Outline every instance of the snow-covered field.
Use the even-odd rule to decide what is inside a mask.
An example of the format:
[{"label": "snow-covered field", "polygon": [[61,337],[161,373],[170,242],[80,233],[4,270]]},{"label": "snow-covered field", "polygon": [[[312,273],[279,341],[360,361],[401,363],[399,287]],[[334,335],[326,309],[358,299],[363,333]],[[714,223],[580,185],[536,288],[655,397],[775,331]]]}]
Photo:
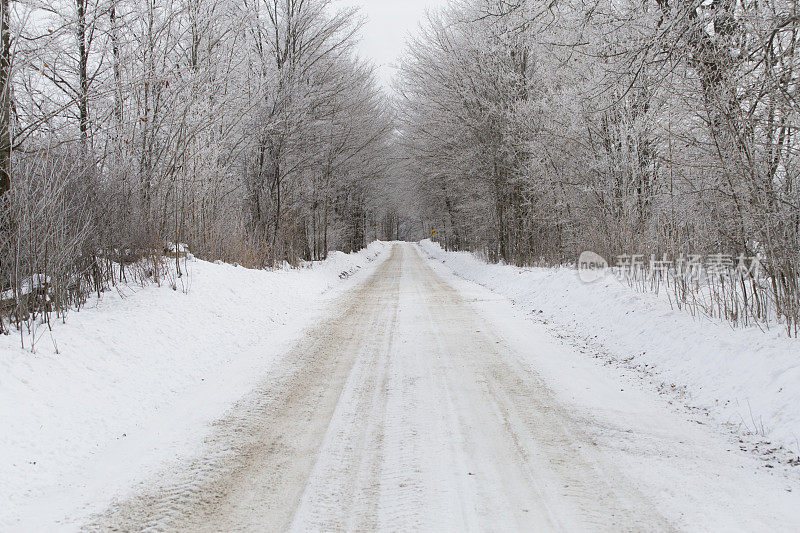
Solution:
[{"label": "snow-covered field", "polygon": [[550,323],[553,329],[577,342],[601,349],[621,363],[652,375],[655,382],[663,382],[667,389],[686,392],[685,401],[693,406],[707,409],[718,421],[761,436],[792,451],[781,453],[778,458],[786,460],[800,452],[800,340],[787,338],[781,327],[765,332],[756,328],[740,329],[703,317],[694,318],[686,312],[672,309],[666,298],[650,293],[640,293],[610,276],[593,283],[583,283],[573,269],[521,268],[504,265],[490,265],[467,252],[446,252],[436,243],[426,240],[420,244],[426,253],[464,279],[476,282],[499,294],[509,298],[525,310]]},{"label": "snow-covered field", "polygon": [[192,260],[187,263],[188,273],[173,291],[169,286],[126,287],[89,302],[83,310],[69,315],[66,325],[56,325],[51,335],[44,326],[38,330],[35,354],[30,352],[31,338],[26,338],[24,351],[17,336],[0,337],[0,530],[46,530],[66,516],[71,521],[101,509],[135,483],[192,454],[202,444],[210,422],[216,419],[268,372],[271,365],[339,294],[370,273],[384,259],[386,244],[374,243],[358,254],[333,253],[328,260],[300,270],[259,271]]}]

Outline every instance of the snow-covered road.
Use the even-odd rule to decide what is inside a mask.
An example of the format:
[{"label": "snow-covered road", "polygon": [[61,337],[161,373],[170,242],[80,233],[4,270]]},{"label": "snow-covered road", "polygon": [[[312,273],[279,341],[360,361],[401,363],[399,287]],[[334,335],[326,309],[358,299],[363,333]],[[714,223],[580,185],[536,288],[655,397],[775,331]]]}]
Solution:
[{"label": "snow-covered road", "polygon": [[256,390],[244,397],[214,428],[203,453],[193,461],[151,480],[135,495],[97,516],[87,529],[152,529],[225,531],[324,530],[568,530],[791,530],[800,528],[800,485],[790,472],[767,468],[753,456],[739,451],[730,435],[715,427],[699,424],[661,397],[555,339],[544,326],[531,322],[505,299],[450,274],[445,267],[424,258],[416,245],[398,244],[370,278],[344,296],[323,322],[308,331]]}]

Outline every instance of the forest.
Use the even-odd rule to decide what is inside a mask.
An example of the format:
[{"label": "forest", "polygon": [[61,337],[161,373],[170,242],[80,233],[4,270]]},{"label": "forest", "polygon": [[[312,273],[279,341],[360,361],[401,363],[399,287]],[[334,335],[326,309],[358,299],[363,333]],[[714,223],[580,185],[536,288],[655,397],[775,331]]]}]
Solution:
[{"label": "forest", "polygon": [[[781,322],[791,335],[798,332],[800,256],[800,182],[798,178],[798,83],[800,79],[800,13],[794,0],[516,1],[457,2],[431,17],[407,51],[398,80],[400,141],[407,176],[414,182],[422,218],[447,249],[479,251],[492,261],[541,266],[572,264],[583,251],[592,251],[607,259],[639,257],[641,264],[628,269],[628,282],[647,290],[667,289],[674,304],[740,324]],[[699,279],[686,264],[699,256],[714,260]]]},{"label": "forest", "polygon": [[[454,0],[445,8],[430,11],[402,57],[392,91],[381,88],[372,65],[355,52],[362,16],[329,0],[2,0],[0,45],[0,268],[3,312],[18,321],[37,305],[32,296],[45,284],[44,307],[61,312],[132,274],[124,265],[149,263],[138,276],[159,278],[157,256],[180,257],[184,242],[196,257],[264,268],[325,258],[329,250],[358,250],[374,239],[419,239],[433,234],[446,249],[474,251],[489,260],[524,266],[570,265],[587,249],[607,258],[643,257],[628,282],[647,290],[667,289],[677,305],[742,324],[780,322],[795,336],[800,326],[800,183],[798,176],[800,13],[794,0]],[[678,267],[655,275],[654,259],[715,256],[722,268],[700,280]],[[763,272],[753,275],[754,259]]]},{"label": "forest", "polygon": [[5,290],[33,294],[44,279],[56,310],[81,302],[88,291],[100,291],[128,272],[121,266],[166,253],[180,254],[186,242],[195,256],[258,268],[324,258],[329,249],[359,250],[372,236],[379,185],[387,179],[386,150],[392,130],[391,114],[369,65],[352,53],[360,20],[354,11],[334,10],[329,1],[293,0],[143,0],[2,1],[2,139],[0,143],[0,173],[3,179],[2,282]]}]

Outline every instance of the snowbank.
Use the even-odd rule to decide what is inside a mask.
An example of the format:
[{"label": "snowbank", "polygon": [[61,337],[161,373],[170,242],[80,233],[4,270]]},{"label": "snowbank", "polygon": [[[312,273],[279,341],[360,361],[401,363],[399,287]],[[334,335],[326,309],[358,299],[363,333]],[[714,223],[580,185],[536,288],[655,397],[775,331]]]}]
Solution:
[{"label": "snowbank", "polygon": [[694,406],[707,408],[722,422],[741,426],[742,430],[759,433],[797,453],[800,439],[800,340],[787,338],[781,327],[767,333],[755,328],[734,330],[729,325],[704,318],[694,318],[686,312],[673,310],[664,298],[648,293],[639,293],[610,276],[590,284],[581,282],[575,270],[539,268],[525,269],[503,265],[489,265],[467,252],[444,252],[437,243],[426,240],[421,242],[422,249],[432,258],[443,263],[456,274],[509,298],[526,310],[538,314],[568,334],[599,343],[618,359],[651,371],[670,386],[685,387]]},{"label": "snowbank", "polygon": [[165,287],[127,287],[121,292],[111,291],[70,316],[66,325],[55,325],[52,335],[42,326],[37,333],[36,353],[21,349],[19,335],[0,338],[0,530],[50,530],[58,520],[66,528],[75,527],[77,518],[97,510],[122,491],[200,446],[209,422],[221,416],[228,407],[262,379],[274,360],[320,315],[326,303],[372,271],[390,248],[384,243],[375,243],[357,254],[332,253],[328,260],[297,270],[260,271],[193,260],[186,261],[187,275],[177,282],[177,290]]}]

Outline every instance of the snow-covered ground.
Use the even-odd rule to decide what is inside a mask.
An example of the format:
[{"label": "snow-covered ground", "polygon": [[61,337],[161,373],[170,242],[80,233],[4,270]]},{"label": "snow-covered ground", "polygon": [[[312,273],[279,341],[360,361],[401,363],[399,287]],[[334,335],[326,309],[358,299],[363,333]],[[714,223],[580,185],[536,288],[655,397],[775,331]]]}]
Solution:
[{"label": "snow-covered ground", "polygon": [[[153,286],[105,295],[38,340],[36,354],[18,348],[18,337],[0,338],[0,530],[210,530],[583,530],[798,531],[800,479],[795,471],[774,464],[789,453],[758,457],[700,410],[689,411],[640,380],[641,375],[687,389],[686,403],[704,406],[721,422],[763,427],[768,437],[795,450],[797,384],[790,379],[798,344],[775,333],[741,330],[684,315],[653,295],[637,293],[613,280],[586,285],[573,270],[527,269],[488,265],[469,254],[447,253],[431,242],[416,245],[375,243],[359,254],[337,254],[310,269],[265,272],[189,260],[185,291]],[[596,357],[603,350],[627,368],[648,368],[631,373]]]},{"label": "snow-covered ground", "polygon": [[22,350],[18,336],[0,337],[0,530],[48,530],[61,520],[73,521],[104,507],[136,483],[191,454],[202,444],[211,423],[270,371],[271,366],[338,295],[369,274],[385,257],[386,244],[374,243],[358,254],[333,253],[328,260],[299,270],[260,271],[193,260],[186,262],[187,274],[173,291],[169,286],[125,287],[89,302],[82,311],[70,313],[66,325],[56,324],[52,334],[40,326],[34,354],[28,337]]},{"label": "snow-covered ground", "polygon": [[248,394],[218,421],[198,457],[150,480],[133,495],[92,519],[91,530],[237,531],[800,531],[800,480],[789,468],[772,468],[749,452],[740,451],[730,433],[708,423],[702,413],[688,413],[632,376],[620,376],[620,369],[584,354],[505,297],[455,275],[440,261],[426,260],[417,245],[398,244],[370,278],[350,291],[274,365],[273,375]]},{"label": "snow-covered ground", "polygon": [[756,328],[740,329],[703,317],[693,317],[684,311],[674,310],[663,296],[638,292],[610,276],[592,283],[583,283],[574,269],[521,268],[505,265],[490,265],[467,252],[446,252],[436,243],[426,240],[420,245],[428,255],[460,277],[477,283],[512,300],[524,310],[549,323],[553,329],[588,347],[591,352],[599,348],[625,366],[637,369],[668,389],[686,393],[685,401],[692,406],[707,409],[719,422],[731,425],[744,432],[753,433],[787,448],[776,457],[788,461],[800,451],[800,340],[787,338],[781,328],[765,332]]}]

